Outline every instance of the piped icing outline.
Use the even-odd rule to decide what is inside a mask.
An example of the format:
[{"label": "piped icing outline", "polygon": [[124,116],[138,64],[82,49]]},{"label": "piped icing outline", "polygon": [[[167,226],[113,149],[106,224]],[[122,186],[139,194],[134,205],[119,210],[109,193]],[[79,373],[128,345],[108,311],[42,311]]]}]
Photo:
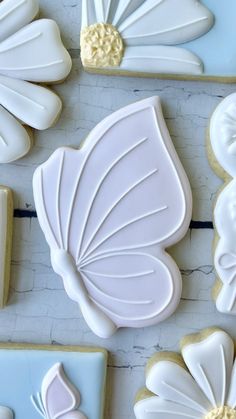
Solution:
[{"label": "piped icing outline", "polygon": [[[0,348],[0,357],[2,368],[2,376],[0,380],[0,390],[2,405],[10,407],[15,414],[14,418],[21,419],[29,418],[34,419],[39,419],[40,415],[35,408],[31,400],[31,395],[36,394],[39,389],[42,389],[43,382],[45,377],[52,367],[62,364],[66,377],[62,373],[62,379],[66,379],[66,384],[76,393],[77,403],[79,396],[76,389],[79,389],[81,396],[79,409],[65,414],[65,417],[60,415],[61,419],[102,419],[104,416],[104,409],[106,385],[106,379],[107,361],[108,355],[106,350],[98,347],[91,347],[48,345],[17,344],[1,343]],[[47,389],[51,374],[46,381],[45,389]]]},{"label": "piped icing outline", "polygon": [[[219,311],[228,314],[236,315],[236,251],[235,243],[236,231],[236,214],[235,210],[236,204],[236,183],[235,154],[236,116],[236,94],[234,93],[224,99],[218,106],[211,117],[209,133],[211,147],[214,154],[215,161],[213,163],[213,167],[216,172],[225,182],[223,190],[219,192],[213,211],[214,221],[217,234],[217,243],[214,252],[214,264],[217,275],[217,279],[214,292],[214,296],[216,300],[216,306]],[[212,152],[209,155],[210,162],[212,162]]]},{"label": "piped icing outline", "polygon": [[236,400],[235,396],[236,374],[236,364],[234,352],[234,343],[231,337],[225,332],[219,329],[216,328],[212,329],[207,329],[197,334],[188,336],[183,339],[181,346],[181,358],[178,354],[168,352],[158,353],[151,358],[147,365],[146,376],[146,389],[140,392],[137,396],[134,408],[136,419],[150,419],[154,417],[162,419],[181,418],[198,419],[235,418],[236,414]]},{"label": "piped icing outline", "polygon": [[158,323],[173,313],[179,302],[182,286],[181,275],[173,259],[166,253],[165,248],[177,242],[185,235],[190,223],[192,208],[192,199],[190,187],[185,173],[174,149],[163,117],[159,97],[153,97],[130,105],[116,112],[104,120],[92,131],[81,149],[60,148],[43,164],[36,171],[33,178],[34,199],[40,225],[51,250],[51,259],[54,270],[62,277],[65,288],[70,298],[78,303],[87,323],[94,333],[103,338],[111,336],[119,327],[143,327]]},{"label": "piped icing outline", "polygon": [[59,117],[62,107],[61,99],[53,92],[47,88],[31,82],[51,84],[63,80],[67,77],[71,69],[72,61],[62,42],[58,25],[51,19],[39,19],[31,22],[37,16],[39,9],[38,0],[3,0],[0,4],[0,20],[1,24],[0,33],[0,121],[2,122],[0,132],[0,163],[9,163],[24,156],[29,151],[31,143],[30,133],[21,125],[25,124],[40,130],[44,130],[52,126]]},{"label": "piped icing outline", "polygon": [[42,384],[41,393],[37,393],[36,397],[31,394],[31,400],[35,408],[42,417],[46,419],[55,419],[60,417],[62,419],[88,419],[83,413],[78,410],[80,403],[80,392],[69,380],[65,373],[62,363],[56,363],[49,370],[44,377]]},{"label": "piped icing outline", "polygon": [[[214,18],[211,12],[197,0],[181,0],[181,6],[177,0],[141,0],[132,1],[128,0],[118,2],[93,0],[94,1],[82,0],[81,56],[83,65],[87,70],[104,70],[133,73],[164,74],[185,74],[198,76],[204,73],[204,66],[200,58],[184,47],[177,47],[176,45],[185,43],[202,36],[213,26]],[[106,48],[105,40],[109,36],[113,38],[116,31],[119,35],[124,44],[124,51],[120,66],[113,62],[113,48]],[[108,24],[116,30],[108,32],[101,30],[101,24]],[[94,37],[92,33],[96,26],[99,36]],[[91,40],[89,41],[89,31],[91,27]],[[105,60],[105,56],[109,56],[110,60]]]}]

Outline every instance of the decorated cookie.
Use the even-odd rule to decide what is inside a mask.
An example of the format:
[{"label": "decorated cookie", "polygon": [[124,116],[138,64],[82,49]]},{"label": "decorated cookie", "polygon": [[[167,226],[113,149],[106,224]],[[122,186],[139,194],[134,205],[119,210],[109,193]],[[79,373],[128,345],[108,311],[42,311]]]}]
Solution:
[{"label": "decorated cookie", "polygon": [[188,336],[181,342],[181,347],[182,357],[178,354],[168,352],[158,353],[152,357],[147,366],[146,373],[146,388],[138,393],[134,409],[136,419],[230,419],[236,419],[236,392],[235,388],[236,378],[236,365],[234,357],[234,342],[228,334],[219,329],[207,329],[198,334]]},{"label": "decorated cookie", "polygon": [[106,350],[75,347],[51,346],[42,347],[23,345],[15,345],[11,346],[1,345],[0,352],[0,365],[2,373],[0,379],[0,405],[0,415],[1,419],[41,419],[103,419],[107,355]]},{"label": "decorated cookie", "polygon": [[59,148],[49,159],[36,170],[33,180],[34,196],[39,222],[50,247],[52,265],[55,271],[62,277],[66,291],[71,299],[77,302],[89,327],[100,337],[109,337],[120,327],[143,327],[155,324],[170,316],[178,305],[181,293],[181,275],[173,259],[166,253],[165,248],[177,243],[185,234],[190,224],[192,204],[191,192],[188,180],[174,148],[163,117],[159,97],[153,97],[133,104],[116,112],[101,122],[90,134],[81,149]]},{"label": "decorated cookie", "polygon": [[13,214],[13,201],[12,194],[11,190],[5,187],[0,186],[0,235],[1,239],[0,258],[0,309],[4,307],[7,301],[9,288],[10,276],[11,253],[12,241]]},{"label": "decorated cookie", "polygon": [[31,22],[39,12],[38,0],[3,0],[0,4],[0,122],[1,129],[0,134],[0,163],[5,163],[13,161],[25,155],[29,150],[31,142],[29,132],[23,127],[21,123],[40,130],[47,129],[55,123],[61,111],[62,104],[58,96],[47,88],[37,84],[40,83],[54,83],[62,80],[69,74],[71,67],[71,58],[62,43],[58,26],[53,20],[41,19]]},{"label": "decorated cookie", "polygon": [[224,2],[209,0],[120,0],[114,1],[82,0],[83,7],[82,11],[81,54],[82,62],[86,70],[94,72],[113,73],[118,74],[182,78],[221,79],[228,81],[236,78],[236,61],[234,45],[234,40],[236,35],[235,22],[236,5],[235,0],[228,0]]},{"label": "decorated cookie", "polygon": [[214,169],[217,173],[225,182],[223,189],[219,192],[217,200],[214,207],[214,219],[216,231],[216,239],[214,245],[214,263],[218,278],[214,290],[214,296],[218,310],[224,313],[236,314],[236,94],[232,94],[222,101],[213,114],[210,124],[209,135],[210,142],[209,153],[209,159]]}]

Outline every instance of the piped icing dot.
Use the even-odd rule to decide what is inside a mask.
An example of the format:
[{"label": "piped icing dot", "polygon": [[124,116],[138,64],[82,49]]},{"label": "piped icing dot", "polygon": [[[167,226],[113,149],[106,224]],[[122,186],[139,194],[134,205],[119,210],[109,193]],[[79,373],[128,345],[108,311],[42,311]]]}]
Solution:
[{"label": "piped icing dot", "polygon": [[107,67],[112,67],[119,66],[123,57],[124,51],[124,46],[122,38],[117,29],[113,25],[105,23],[98,23],[86,27],[82,30],[81,37],[81,56],[82,62],[85,67],[98,67],[102,68]]},{"label": "piped icing dot", "polygon": [[211,410],[205,417],[205,419],[236,419],[236,410],[232,409],[231,407],[225,406],[221,406],[221,407]]}]

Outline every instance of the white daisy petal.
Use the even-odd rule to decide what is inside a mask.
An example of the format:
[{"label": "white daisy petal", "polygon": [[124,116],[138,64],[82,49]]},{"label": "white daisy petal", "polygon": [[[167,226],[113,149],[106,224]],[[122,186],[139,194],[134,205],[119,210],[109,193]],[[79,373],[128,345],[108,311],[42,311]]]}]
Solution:
[{"label": "white daisy petal", "polygon": [[231,378],[230,382],[230,386],[227,401],[227,405],[235,409],[236,407],[236,359],[234,362],[234,366],[233,366]]},{"label": "white daisy petal", "polygon": [[0,45],[0,74],[29,81],[44,82],[51,82],[61,80],[67,76],[71,69],[71,59],[68,53],[64,47],[61,41],[59,29],[57,25],[54,21],[46,19],[40,19],[26,26],[4,41]]},{"label": "white daisy petal", "polygon": [[25,128],[9,113],[5,109],[0,106],[0,163],[8,163],[20,158],[24,156],[29,151],[31,143],[29,135]]},{"label": "white daisy petal", "polygon": [[136,10],[137,10],[139,6],[143,3],[143,0],[123,0],[123,2],[120,1],[117,6],[117,9],[114,17],[112,23],[114,26],[118,26],[120,24],[127,18]]},{"label": "white daisy petal", "polygon": [[132,46],[125,49],[125,53],[119,68],[122,70],[127,71],[141,72],[146,73],[148,68],[149,73],[187,74],[201,74],[203,71],[203,66],[199,58],[188,50],[181,48],[168,46]]},{"label": "white daisy petal", "polygon": [[213,16],[209,10],[196,0],[181,0],[181,9],[179,6],[179,0],[145,0],[143,4],[120,25],[119,24],[118,29],[126,43],[127,44],[150,45],[154,44],[173,45],[189,41],[202,35],[212,27],[214,20]]},{"label": "white daisy petal", "polygon": [[102,23],[107,23],[109,19],[109,15],[113,12],[115,11],[117,1],[115,0],[94,0],[95,10],[96,14],[97,22]]},{"label": "white daisy petal", "polygon": [[134,411],[135,413],[136,419],[202,419],[202,414],[199,413],[187,407],[179,405],[179,404],[164,400],[156,396],[152,396],[154,397],[147,398],[137,402],[134,407]]},{"label": "white daisy petal", "polygon": [[57,95],[48,89],[38,85],[34,85],[28,82],[21,80],[12,79],[4,76],[0,76],[0,104],[3,106],[19,119],[28,125],[37,129],[41,130],[49,128],[57,119],[61,111],[62,106],[61,101]]},{"label": "white daisy petal", "polygon": [[174,362],[164,360],[156,363],[150,370],[147,376],[146,383],[147,388],[153,393],[157,394],[162,398],[182,405],[188,407],[204,416],[211,408],[211,406],[206,398],[194,380],[188,372],[178,364]]},{"label": "white daisy petal", "polygon": [[234,344],[229,335],[222,331],[215,331],[207,337],[199,342],[184,346],[182,353],[185,362],[190,372],[208,399],[211,403],[213,407],[224,406],[226,401],[229,387],[234,355]]},{"label": "white daisy petal", "polygon": [[95,8],[94,1],[88,0],[82,0],[82,18],[81,27],[82,29],[95,23],[97,23],[97,20]]},{"label": "white daisy petal", "polygon": [[0,41],[5,39],[32,21],[39,12],[39,7],[38,0],[5,0],[0,3]]}]

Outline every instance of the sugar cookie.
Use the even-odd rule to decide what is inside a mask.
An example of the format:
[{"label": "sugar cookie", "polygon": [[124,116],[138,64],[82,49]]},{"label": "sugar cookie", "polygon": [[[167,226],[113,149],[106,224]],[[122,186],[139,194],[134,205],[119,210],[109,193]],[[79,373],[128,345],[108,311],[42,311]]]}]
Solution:
[{"label": "sugar cookie", "polygon": [[214,296],[218,310],[222,312],[236,315],[236,247],[235,243],[236,233],[236,134],[236,96],[235,92],[222,101],[213,114],[210,122],[209,135],[209,159],[211,164],[216,172],[225,182],[223,189],[219,192],[217,200],[214,207],[214,221],[216,230],[216,234],[214,246],[214,263],[217,274],[217,280],[214,292]]},{"label": "sugar cookie", "polygon": [[95,0],[82,0],[81,56],[83,65],[87,71],[109,74],[188,79],[199,79],[206,80],[213,79],[225,81],[231,81],[236,79],[236,61],[234,41],[236,35],[235,24],[236,5],[235,0],[228,0],[224,2],[209,0],[119,0],[114,2]]},{"label": "sugar cookie", "polygon": [[103,419],[104,409],[107,357],[107,353],[103,349],[66,346],[37,346],[24,344],[19,345],[0,344],[0,361],[1,369],[0,386],[1,402],[3,406],[0,410],[1,419],[13,419],[12,413],[16,419],[37,419],[41,417],[47,419]]},{"label": "sugar cookie", "polygon": [[236,390],[236,365],[234,351],[234,342],[228,334],[221,330],[216,329],[207,329],[202,332],[195,335],[191,335],[184,338],[181,344],[182,357],[176,353],[167,353],[169,352],[158,353],[149,361],[146,371],[146,389],[141,391],[137,396],[134,408],[136,419],[182,419],[186,418],[193,419],[236,419],[236,402],[235,398]]},{"label": "sugar cookie", "polygon": [[163,116],[159,98],[152,97],[130,105],[116,112],[101,122],[90,134],[81,149],[59,148],[49,159],[36,170],[33,180],[34,198],[39,221],[51,251],[52,267],[63,279],[65,288],[70,298],[78,303],[88,325],[99,337],[109,337],[120,327],[143,327],[155,324],[170,316],[176,308],[180,300],[182,283],[180,272],[174,261],[165,250],[183,237],[188,229],[192,211],[192,197],[188,180],[171,141]]},{"label": "sugar cookie", "polygon": [[13,216],[13,201],[12,194],[11,190],[1,185],[0,190],[0,235],[1,239],[0,260],[0,308],[4,307],[7,301],[8,297],[10,277],[11,254],[12,240]]},{"label": "sugar cookie", "polygon": [[0,163],[6,163],[20,158],[28,152],[31,144],[29,133],[20,124],[18,120],[25,124],[37,129],[42,130],[49,128],[55,123],[61,113],[62,103],[58,96],[47,88],[31,83],[52,83],[64,80],[71,70],[71,59],[61,40],[59,28],[53,20],[41,19],[31,22],[38,13],[38,0],[3,0],[0,4],[0,104],[0,119],[1,123],[0,140]]}]

